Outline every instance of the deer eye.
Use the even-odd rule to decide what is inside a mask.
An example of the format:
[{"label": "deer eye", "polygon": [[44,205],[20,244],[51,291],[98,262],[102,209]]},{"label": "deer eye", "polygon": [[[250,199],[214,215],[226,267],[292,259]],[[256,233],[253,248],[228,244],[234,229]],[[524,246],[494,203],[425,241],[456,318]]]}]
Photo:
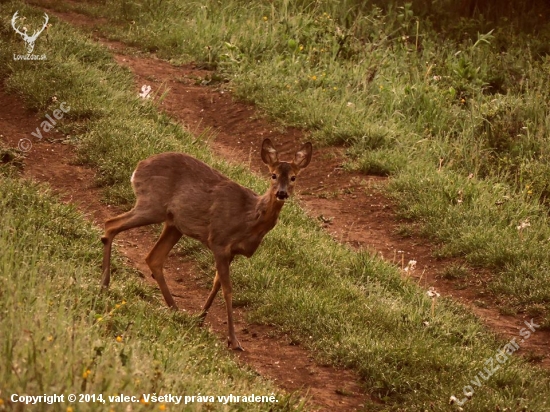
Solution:
[{"label": "deer eye", "polygon": [[291,182],[292,180],[294,182],[296,179],[295,175],[294,177],[293,175],[291,178]]},{"label": "deer eye", "polygon": [[274,179],[277,179],[277,175],[276,174],[272,174],[271,178],[272,176],[272,179],[276,180]]}]

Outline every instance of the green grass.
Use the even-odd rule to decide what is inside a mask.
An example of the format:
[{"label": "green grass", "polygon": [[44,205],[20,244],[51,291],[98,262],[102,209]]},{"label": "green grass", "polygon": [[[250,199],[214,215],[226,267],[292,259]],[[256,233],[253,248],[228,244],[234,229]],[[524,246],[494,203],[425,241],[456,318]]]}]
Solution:
[{"label": "green grass", "polygon": [[[230,393],[276,395],[280,403],[249,406],[238,404],[232,405],[232,410],[272,410],[294,410],[299,404],[253,373],[238,366],[215,337],[197,326],[194,319],[182,313],[172,313],[164,308],[157,292],[143,283],[136,275],[118,263],[117,282],[108,294],[99,293],[98,269],[101,255],[98,239],[99,233],[74,207],[62,204],[44,187],[11,177],[0,176],[0,280],[0,334],[2,338],[0,362],[0,410],[18,410],[17,404],[9,402],[12,394],[42,395],[79,393],[102,394],[107,403],[73,403],[74,410],[108,410],[109,405],[117,411],[123,404],[109,403],[108,396],[122,393],[139,397],[143,394],[226,395]],[[167,403],[167,410],[197,410],[197,404],[173,406]],[[37,405],[33,410],[65,410],[69,402],[46,409],[45,404]],[[132,404],[133,410],[152,410],[159,406]],[[228,410],[215,400],[209,410]]]},{"label": "green grass", "polygon": [[[235,300],[242,305],[247,305],[251,320],[275,325],[297,342],[310,349],[319,360],[349,367],[357,371],[363,379],[366,391],[382,399],[382,405],[368,405],[369,409],[390,410],[449,410],[448,399],[453,394],[462,399],[462,388],[468,384],[505,343],[491,334],[470,314],[447,299],[439,299],[432,315],[432,303],[423,290],[403,279],[395,268],[364,252],[357,253],[335,242],[291,201],[284,209],[279,222],[252,259],[236,259],[232,266]],[[130,73],[116,66],[107,51],[62,22],[52,19],[56,30],[51,32],[49,43],[40,43],[49,60],[43,62],[13,62],[10,55],[21,45],[6,23],[1,35],[0,69],[10,90],[22,96],[29,106],[41,112],[49,112],[55,105],[50,98],[55,95],[58,101],[65,101],[73,107],[61,127],[77,146],[81,160],[98,169],[98,183],[104,187],[106,199],[128,205],[133,201],[128,179],[137,161],[155,153],[168,150],[185,151],[205,160],[241,183],[258,191],[264,190],[267,184],[243,168],[233,167],[213,157],[202,137],[192,136],[151,104],[137,98]],[[542,411],[548,409],[550,375],[514,355],[493,377],[476,388],[473,400],[466,405],[466,410],[477,411],[521,407]],[[204,282],[212,282],[212,262],[210,253],[186,240],[181,247],[197,259],[204,271]],[[15,1],[0,7],[4,16],[18,9],[30,16],[40,14]],[[117,276],[114,286],[112,305],[121,300],[115,289],[140,284]],[[156,310],[164,313],[162,301],[154,299]],[[163,329],[163,323],[151,321],[149,327]],[[114,333],[126,330],[126,324],[121,321]],[[197,375],[189,374],[189,381],[202,379]],[[156,13],[160,13],[168,2],[163,2]],[[139,300],[133,297],[124,308]]]},{"label": "green grass", "polygon": [[[488,18],[499,14],[492,5],[478,19],[464,19],[437,9],[427,10],[421,1],[399,7],[390,2],[386,9],[350,1],[305,3],[282,0],[273,2],[188,2],[144,0],[137,2],[117,1],[104,3],[82,3],[66,6],[107,20],[97,22],[104,34],[146,51],[152,51],[176,64],[193,60],[226,76],[235,95],[250,101],[279,121],[308,129],[317,144],[344,144],[349,147],[346,168],[373,174],[394,176],[388,192],[399,204],[401,215],[424,224],[421,233],[445,245],[437,254],[464,257],[470,265],[492,269],[496,275],[488,287],[508,309],[525,313],[543,304],[542,323],[550,328],[550,288],[547,278],[547,260],[550,253],[550,229],[546,223],[550,191],[550,147],[547,137],[550,127],[549,63],[547,58],[550,28],[540,14],[544,10],[532,7],[496,21]],[[474,191],[468,202],[456,205],[459,192]],[[520,235],[513,229],[528,218],[532,225]],[[510,200],[504,208],[500,205],[503,196]]]}]

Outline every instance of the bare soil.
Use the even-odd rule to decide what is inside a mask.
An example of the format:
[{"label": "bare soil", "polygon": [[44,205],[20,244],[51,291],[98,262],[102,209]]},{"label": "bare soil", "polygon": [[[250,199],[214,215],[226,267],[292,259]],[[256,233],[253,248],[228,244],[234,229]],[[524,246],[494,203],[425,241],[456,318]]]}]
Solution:
[{"label": "bare soil", "polygon": [[[343,172],[344,151],[340,148],[315,148],[312,164],[299,177],[296,197],[302,207],[337,240],[358,248],[366,248],[401,267],[411,260],[419,262],[411,276],[425,288],[433,287],[444,296],[452,297],[467,306],[485,322],[488,327],[506,339],[517,336],[526,317],[501,315],[494,301],[481,292],[492,275],[474,269],[474,280],[466,284],[444,279],[441,275],[445,268],[459,259],[435,259],[433,252],[437,246],[421,238],[400,236],[398,229],[403,222],[396,216],[395,205],[383,193],[384,178]],[[307,132],[293,128],[286,128],[267,119],[252,106],[235,100],[222,84],[206,86],[213,73],[199,69],[192,64],[176,67],[154,57],[130,53],[125,45],[97,37],[98,41],[111,48],[118,63],[130,69],[135,75],[136,96],[144,84],[151,85],[153,93],[159,96],[167,92],[159,107],[197,135],[206,130],[213,130],[216,134],[211,146],[216,153],[232,162],[249,165],[253,172],[265,174],[266,170],[259,157],[259,146],[264,137],[270,137],[282,153],[281,158],[288,158],[307,138]],[[288,391],[299,391],[304,396],[309,396],[312,408],[322,410],[357,410],[369,401],[362,388],[360,379],[354,372],[317,364],[305,348],[292,345],[272,327],[247,323],[245,318],[246,308],[237,308],[236,312],[236,331],[246,351],[234,354],[240,360]],[[59,192],[64,201],[75,203],[98,225],[122,211],[101,202],[101,190],[93,186],[94,170],[76,165],[74,149],[59,142],[37,142],[34,138],[32,150],[27,153],[24,176],[46,182]],[[166,278],[180,308],[195,313],[199,311],[209,291],[194,276],[194,263],[172,253],[167,262]],[[25,109],[17,98],[0,89],[0,105],[5,108],[0,114],[0,138],[14,148],[22,138],[31,138],[30,134],[43,120]],[[154,283],[143,260],[156,238],[149,229],[136,229],[117,236],[118,250],[142,273],[147,281]],[[543,366],[550,367],[550,331],[538,331],[522,344],[521,353],[535,356]],[[223,299],[219,296],[205,323],[225,340],[226,326]],[[47,11],[75,25],[92,29],[97,22],[77,13],[62,13]],[[55,139],[57,135],[53,132],[47,137]]]}]

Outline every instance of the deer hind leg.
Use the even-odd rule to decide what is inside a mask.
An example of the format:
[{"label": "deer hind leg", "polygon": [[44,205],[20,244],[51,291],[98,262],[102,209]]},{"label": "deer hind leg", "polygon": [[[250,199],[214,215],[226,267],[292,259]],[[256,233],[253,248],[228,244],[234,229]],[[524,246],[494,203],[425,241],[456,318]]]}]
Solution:
[{"label": "deer hind leg", "polygon": [[177,306],[173,298],[165,281],[163,273],[163,265],[170,251],[183,235],[175,226],[165,223],[163,231],[157,242],[146,258],[146,262],[151,270],[153,275],[159,286],[166,302],[170,308],[177,309]]},{"label": "deer hind leg", "polygon": [[200,317],[201,326],[208,313],[208,311],[212,304],[221,286],[221,284],[218,273],[216,270],[216,274],[213,282],[213,286],[211,291],[203,307]]},{"label": "deer hind leg", "polygon": [[139,203],[132,210],[110,219],[105,222],[105,231],[101,240],[104,245],[103,261],[102,266],[102,275],[103,273],[102,285],[104,288],[108,288],[110,283],[110,261],[113,238],[120,232],[136,227],[143,226],[155,223],[160,223],[165,220],[165,216],[157,211],[153,212],[149,212],[143,208],[139,208]]}]

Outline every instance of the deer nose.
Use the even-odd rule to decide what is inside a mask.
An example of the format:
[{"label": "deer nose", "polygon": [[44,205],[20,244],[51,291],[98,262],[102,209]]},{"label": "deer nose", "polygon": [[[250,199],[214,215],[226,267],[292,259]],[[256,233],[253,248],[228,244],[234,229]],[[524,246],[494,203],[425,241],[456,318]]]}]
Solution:
[{"label": "deer nose", "polygon": [[289,197],[287,192],[285,191],[279,190],[281,191],[277,191],[276,194],[277,199],[282,200],[284,200],[288,198]]}]

